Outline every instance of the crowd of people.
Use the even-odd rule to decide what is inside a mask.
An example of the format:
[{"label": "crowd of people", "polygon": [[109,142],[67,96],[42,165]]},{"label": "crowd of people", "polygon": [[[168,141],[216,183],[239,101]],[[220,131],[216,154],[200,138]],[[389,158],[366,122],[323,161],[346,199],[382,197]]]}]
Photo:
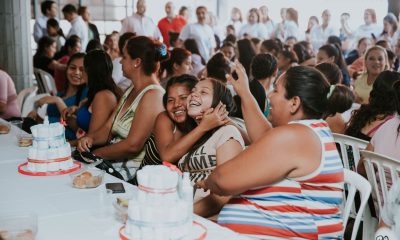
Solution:
[{"label": "crowd of people", "polygon": [[[324,238],[341,238],[343,233],[341,209],[344,185],[343,166],[331,133],[340,133],[370,141],[369,149],[400,160],[399,130],[400,126],[400,81],[399,64],[400,50],[399,19],[392,13],[386,14],[380,27],[374,9],[365,9],[364,24],[354,30],[348,26],[349,14],[343,12],[339,30],[332,25],[330,10],[324,10],[320,18],[311,15],[306,31],[301,31],[298,25],[298,11],[293,8],[281,8],[281,20],[275,22],[269,17],[267,5],[250,9],[245,22],[240,9],[234,7],[223,35],[215,18],[204,5],[196,8],[197,22],[188,23],[188,8],[182,7],[177,15],[172,1],[165,5],[166,16],[156,24],[146,14],[146,0],[137,0],[136,12],[122,20],[122,28],[106,36],[104,43],[100,42],[98,29],[91,23],[89,7],[67,4],[62,10],[65,19],[71,23],[71,30],[65,36],[57,23],[57,4],[53,1],[44,1],[41,6],[43,16],[37,19],[34,28],[34,39],[39,44],[33,60],[34,66],[53,75],[57,88],[57,95],[43,97],[37,101],[37,106],[47,105],[47,112],[50,122],[66,121],[66,137],[78,152],[90,152],[110,162],[123,180],[136,185],[135,172],[145,166],[169,162],[190,173],[191,183],[199,188],[195,194],[194,212],[204,217],[218,217],[218,223],[240,233],[262,238],[272,237],[313,239]],[[13,80],[0,69],[0,116],[5,119],[20,117]],[[24,128],[44,121],[37,112],[33,111],[24,119]]]}]

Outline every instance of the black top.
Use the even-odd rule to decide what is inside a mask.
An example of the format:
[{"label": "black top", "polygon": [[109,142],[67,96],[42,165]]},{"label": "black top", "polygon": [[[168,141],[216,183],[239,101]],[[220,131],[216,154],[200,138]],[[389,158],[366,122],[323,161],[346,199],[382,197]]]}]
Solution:
[{"label": "black top", "polygon": [[[256,100],[262,112],[264,112],[266,105],[266,92],[264,88],[261,83],[257,80],[254,79],[254,80],[250,82],[249,87],[252,94]],[[232,115],[235,117],[242,118],[243,120],[243,116],[241,108],[241,101],[240,97],[237,95],[233,97],[233,98],[237,107],[237,111]]]},{"label": "black top", "polygon": [[44,55],[39,55],[35,54],[33,60],[33,65],[34,67],[45,71],[49,73],[53,76],[54,75],[54,71],[48,67],[50,63],[51,63],[53,59],[48,57]]},{"label": "black top", "polygon": [[[100,41],[99,33],[97,28],[95,24],[91,23],[88,24],[89,30],[90,31],[93,33],[93,39],[95,39],[99,41]],[[91,40],[90,38],[89,40]]]}]

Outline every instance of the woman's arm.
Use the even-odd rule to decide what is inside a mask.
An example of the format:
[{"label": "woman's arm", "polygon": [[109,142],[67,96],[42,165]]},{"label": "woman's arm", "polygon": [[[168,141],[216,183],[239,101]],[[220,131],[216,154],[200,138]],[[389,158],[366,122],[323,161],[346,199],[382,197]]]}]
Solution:
[{"label": "woman's arm", "polygon": [[57,96],[46,96],[41,98],[35,103],[39,106],[41,106],[45,104],[55,104],[57,108],[60,113],[61,114],[67,107],[63,99]]},{"label": "woman's arm", "polygon": [[256,141],[263,136],[265,132],[272,128],[271,127],[270,124],[261,111],[255,99],[251,93],[249,87],[248,79],[246,75],[245,71],[242,65],[237,61],[235,62],[235,70],[238,76],[236,81],[231,75],[227,76],[228,81],[232,84],[236,92],[241,99],[241,105],[242,111],[246,126],[246,129],[251,142]]},{"label": "woman's arm", "polygon": [[66,64],[63,64],[55,60],[53,60],[49,63],[48,68],[54,70],[59,70],[63,71],[66,70]]},{"label": "woman's arm", "polygon": [[[229,201],[230,197],[225,197],[216,195],[212,193],[194,204],[194,213],[195,213],[203,217],[209,217],[214,215],[218,213],[225,204]],[[241,152],[243,148],[241,144],[237,140],[233,139],[229,139],[229,140],[220,146],[217,150],[216,154],[217,166],[219,166],[223,164],[236,156]]]},{"label": "woman's arm", "polygon": [[199,187],[204,187],[214,193],[220,195],[233,195],[242,193],[250,189],[274,183],[279,181],[286,177],[301,177],[311,173],[319,167],[321,158],[321,142],[312,130],[305,126],[298,124],[291,124],[273,129],[268,132],[258,141],[254,143],[241,153],[232,159],[221,165],[218,165],[211,175],[204,182],[198,183]]},{"label": "woman's arm", "polygon": [[201,121],[199,125],[187,134],[183,136],[173,133],[174,129],[174,124],[165,112],[159,114],[157,118],[154,130],[155,139],[158,150],[162,161],[167,161],[173,163],[177,162],[183,155],[187,153],[194,144],[208,131],[216,127],[226,124],[229,120],[226,115],[225,108],[222,103],[219,103],[215,109],[216,110],[211,109],[204,114]]},{"label": "woman's arm", "polygon": [[107,90],[102,90],[96,94],[92,102],[91,107],[92,115],[90,121],[88,132],[88,133],[92,133],[103,127],[107,121],[111,116],[114,110],[117,106],[118,102],[116,97],[111,91]]},{"label": "woman's arm", "polygon": [[93,152],[94,154],[109,160],[117,159],[121,159],[131,155],[137,153],[142,150],[145,143],[153,130],[156,117],[160,112],[164,111],[162,104],[162,95],[163,95],[160,91],[153,89],[155,90],[149,90],[142,98],[136,110],[136,113],[134,118],[128,135],[126,139],[124,139],[117,143],[97,149]]}]

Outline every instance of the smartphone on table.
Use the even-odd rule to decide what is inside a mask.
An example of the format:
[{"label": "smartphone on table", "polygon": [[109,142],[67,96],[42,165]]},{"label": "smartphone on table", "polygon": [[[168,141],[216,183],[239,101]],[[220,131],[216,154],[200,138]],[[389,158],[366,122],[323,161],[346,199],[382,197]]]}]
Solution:
[{"label": "smartphone on table", "polygon": [[121,183],[106,183],[105,185],[106,189],[108,189],[112,191],[112,193],[125,193],[124,185]]}]

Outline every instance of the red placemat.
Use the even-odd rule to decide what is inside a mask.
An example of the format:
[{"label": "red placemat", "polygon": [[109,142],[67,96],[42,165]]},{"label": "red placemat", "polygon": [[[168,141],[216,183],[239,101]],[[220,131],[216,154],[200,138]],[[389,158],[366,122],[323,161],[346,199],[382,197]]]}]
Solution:
[{"label": "red placemat", "polygon": [[68,174],[80,169],[81,167],[81,163],[76,161],[74,161],[74,166],[71,168],[67,170],[63,170],[54,172],[32,172],[28,170],[27,171],[27,166],[28,162],[23,163],[18,166],[18,172],[24,175],[33,176],[54,176]]}]

